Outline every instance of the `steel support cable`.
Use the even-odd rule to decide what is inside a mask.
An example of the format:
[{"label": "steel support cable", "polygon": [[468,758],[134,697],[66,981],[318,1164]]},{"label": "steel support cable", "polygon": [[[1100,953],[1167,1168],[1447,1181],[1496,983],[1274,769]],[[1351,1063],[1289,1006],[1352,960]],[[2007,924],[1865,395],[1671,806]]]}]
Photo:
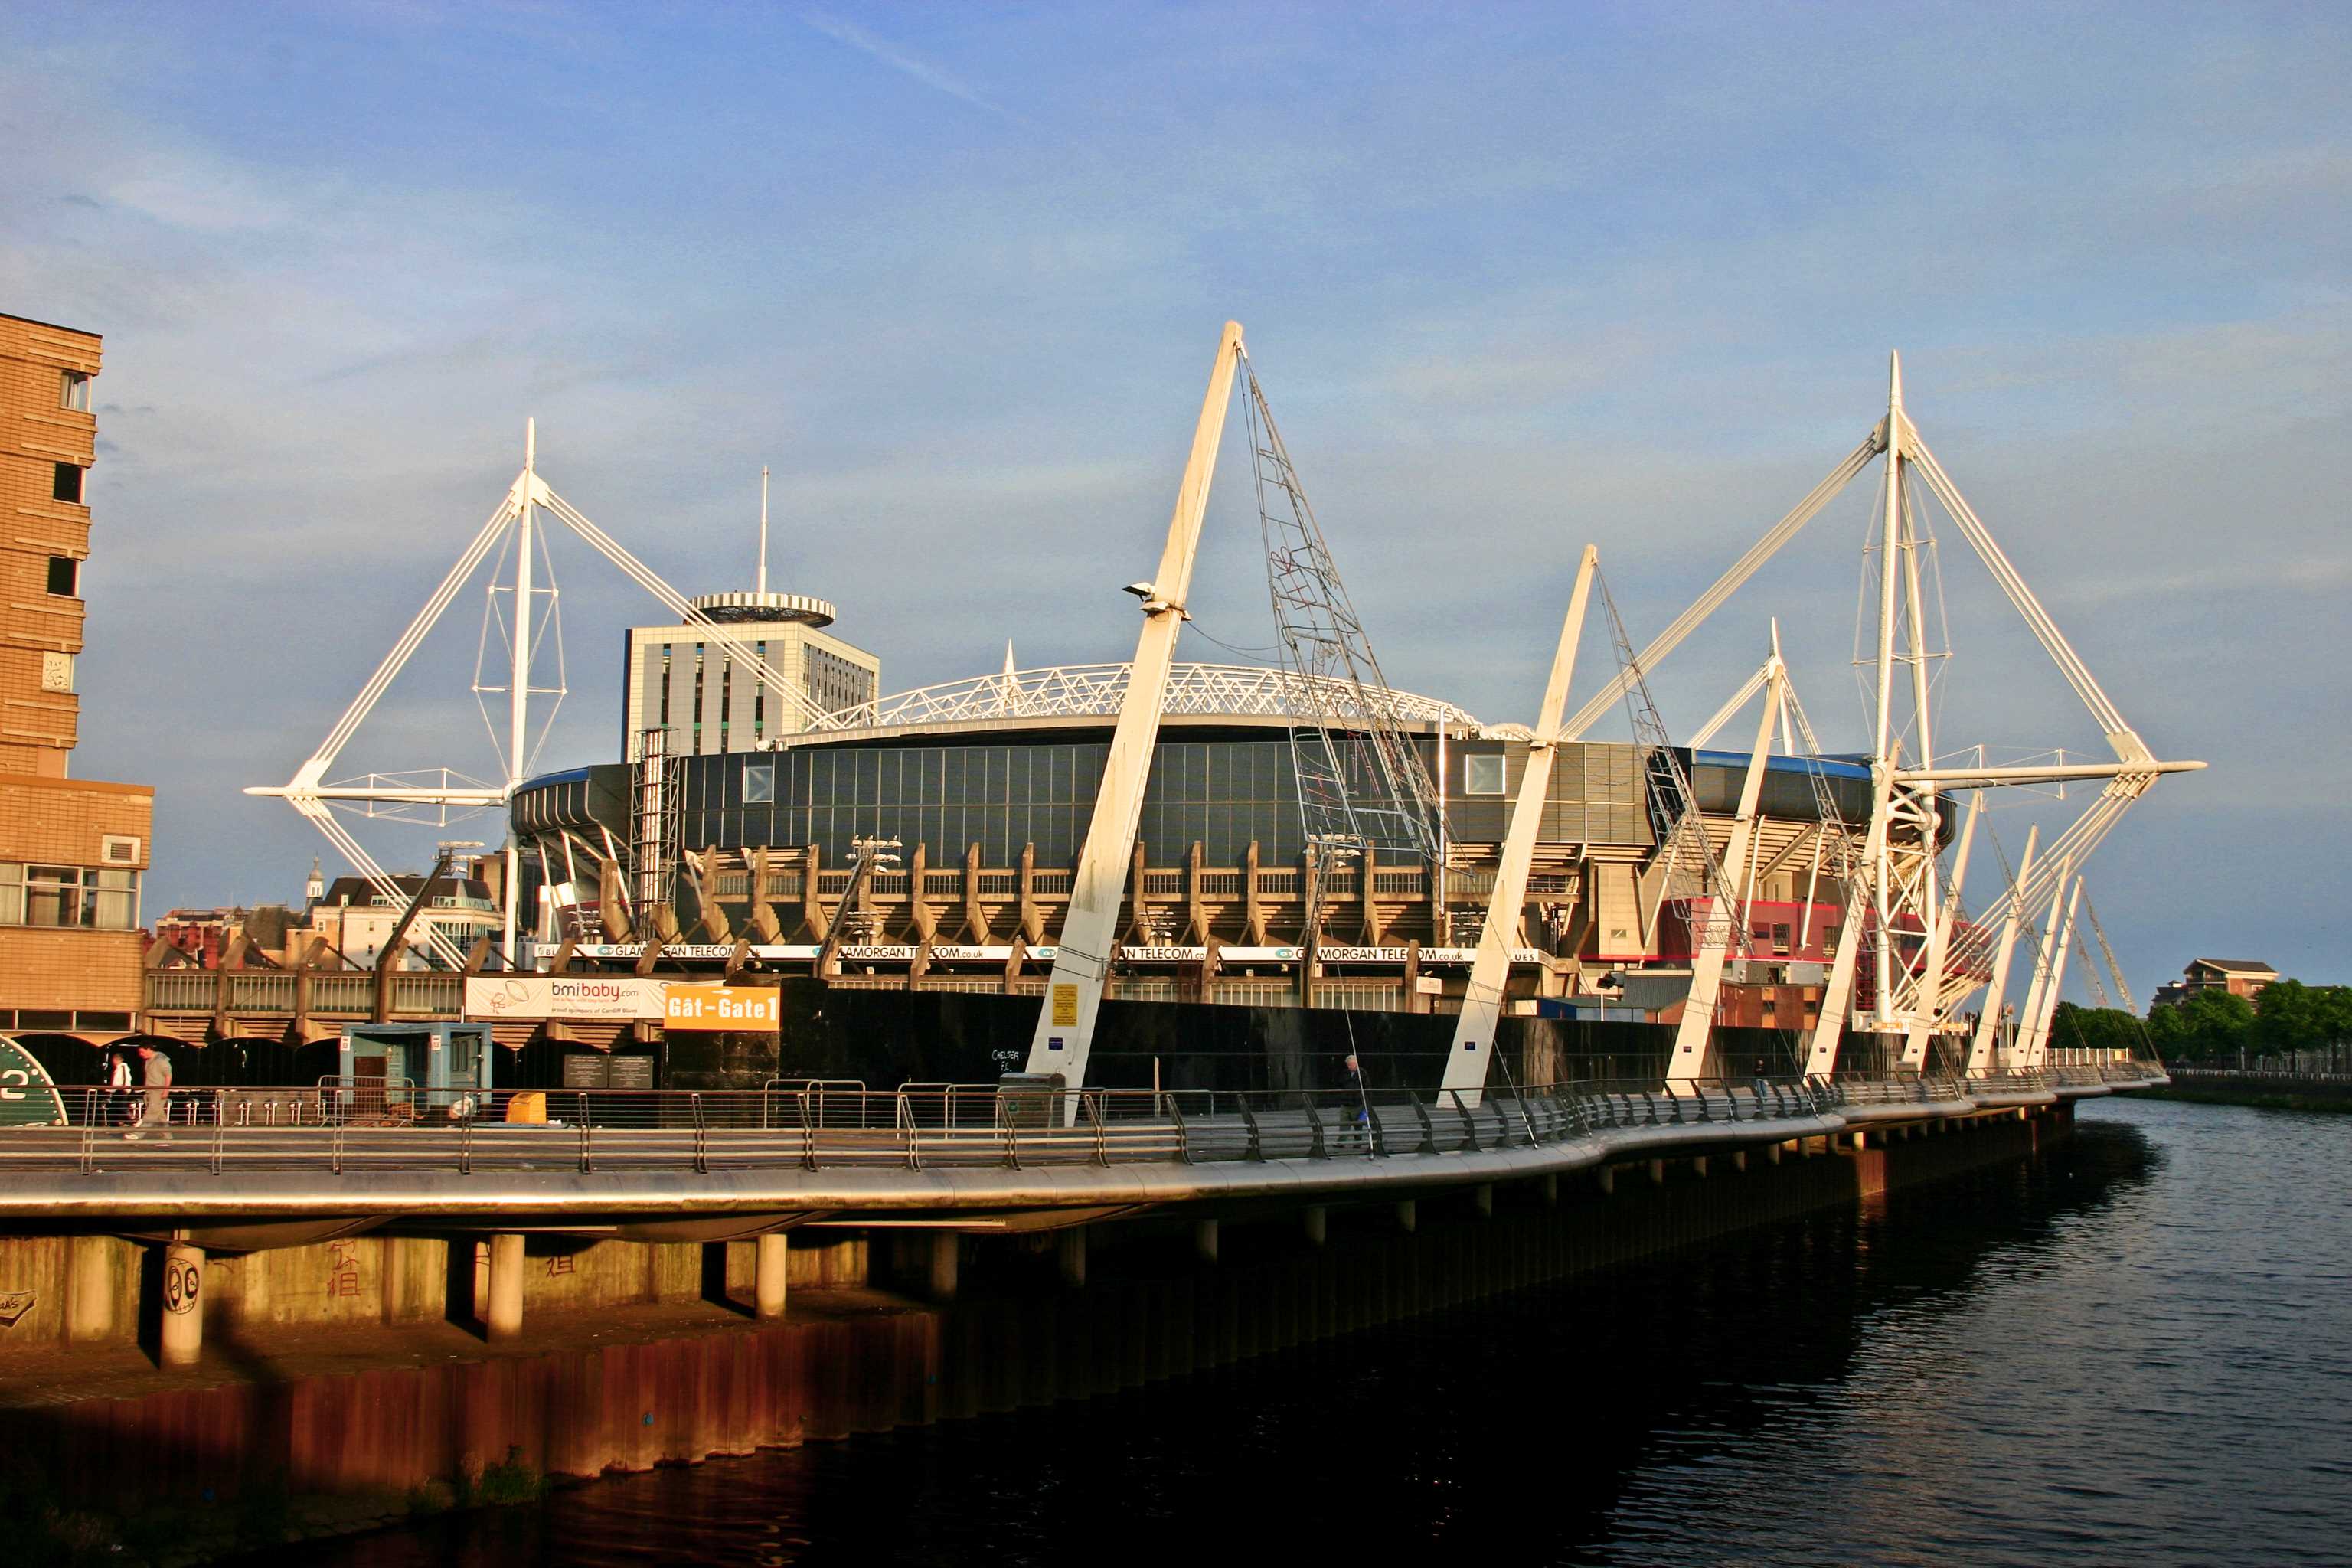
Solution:
[{"label": "steel support cable", "polygon": [[[1906,449],[1960,531],[2095,719],[2112,744],[2119,734],[2137,740],[2123,716],[1963,497],[1914,431],[1909,431]],[[2145,748],[2136,757],[2124,744],[2116,743],[2119,756],[2126,763],[2145,759]]]},{"label": "steel support cable", "polygon": [[[542,484],[539,489],[542,503],[632,580],[688,625],[716,627],[720,624],[690,604],[617,542]],[[756,678],[793,706],[810,728],[823,727],[833,718],[758,656],[729,647],[728,657],[749,667]]]},{"label": "steel support cable", "polygon": [[539,735],[518,773],[527,777],[536,770],[539,757],[552,731],[554,721],[568,694],[568,675],[561,624],[561,598],[546,531],[539,531],[540,561],[547,586],[541,592],[546,599],[546,614],[539,618],[525,668],[536,666],[540,648],[553,636],[556,664],[556,683],[552,688],[530,688],[530,694],[553,697],[541,725]]},{"label": "steel support cable", "polygon": [[545,597],[547,614],[534,622],[534,633],[521,660],[526,676],[552,634],[557,665],[556,686],[530,688],[527,695],[552,696],[555,700],[541,720],[538,741],[531,745],[529,755],[514,763],[509,759],[496,722],[482,698],[487,694],[505,694],[509,687],[482,683],[488,664],[488,636],[494,623],[500,634],[502,649],[510,671],[518,651],[506,617],[499,606],[499,595],[514,593],[513,587],[501,587],[494,576],[486,586],[488,602],[478,643],[477,664],[471,689],[503,777],[528,776],[532,773],[568,690],[561,624],[561,600],[546,530],[536,531],[538,558],[547,586],[531,590],[533,597]]},{"label": "steel support cable", "polygon": [[520,475],[507,496],[471,541],[302,770],[313,780],[319,778],[361,724],[459,591],[516,519],[522,480]]},{"label": "steel support cable", "polygon": [[[312,822],[333,847],[362,874],[377,894],[397,908],[405,903],[409,897],[354,837],[335,821],[325,804],[310,795],[295,799],[296,809]],[[425,940],[429,950],[440,956],[452,971],[463,970],[467,956],[436,923],[426,926]]]},{"label": "steel support cable", "polygon": [[1666,657],[1801,530],[1882,449],[1882,436],[1875,430],[1866,439],[1640,653],[1630,670],[1622,670],[1562,726],[1559,741],[1576,741],[1621,699],[1636,672],[1647,672]]},{"label": "steel support cable", "polygon": [[2158,775],[2152,770],[2117,775],[2092,805],[2042,852],[2021,885],[2013,885],[2011,893],[1985,913],[1986,925],[1979,928],[1980,942],[1971,949],[1971,956],[1980,956],[1980,949],[1990,946],[1988,932],[1998,914],[2004,921],[2013,907],[2021,915],[2042,901],[2057,882],[2060,866],[2069,859],[2079,868],[2128,807]]},{"label": "steel support cable", "polygon": [[[538,490],[539,500],[625,574],[688,625],[718,628],[721,624],[685,599],[612,537],[541,483]],[[757,679],[790,704],[810,729],[834,728],[834,714],[816,704],[760,657],[730,643],[725,656],[747,667]]]},{"label": "steel support cable", "polygon": [[[1993,921],[1990,909],[1984,917],[1968,927],[1972,935],[1969,940],[1955,939],[1947,958],[1947,968],[1939,999],[1932,999],[1939,1013],[1958,1004],[1972,991],[1990,984],[1990,977],[1976,979],[1966,972],[1989,957],[1998,940],[1992,933],[2000,922]],[[1997,828],[1988,820],[1985,830],[2007,886],[2013,893],[2017,880],[2015,871],[1998,836]],[[2002,921],[2006,920],[2007,893],[1997,901],[2003,910]],[[1998,1000],[1988,996],[1989,1006]]]},{"label": "steel support cable", "polygon": [[[342,857],[358,870],[375,893],[395,908],[405,903],[409,896],[347,829],[335,820],[329,804],[308,791],[297,791],[287,797],[298,813],[310,819]],[[442,957],[453,970],[464,967],[465,956],[436,926],[428,925],[425,939],[429,949]]]},{"label": "steel support cable", "polygon": [[[1310,702],[1316,735],[1310,747],[1300,723],[1291,725],[1292,752],[1298,778],[1303,832],[1310,839],[1333,837],[1405,848],[1433,860],[1438,840],[1435,793],[1416,748],[1402,731],[1396,700],[1363,628],[1245,353],[1238,367],[1245,386],[1244,408],[1253,456],[1253,477],[1278,646],[1296,690]],[[1381,791],[1378,803],[1359,803],[1349,787],[1350,763],[1364,784]],[[1387,835],[1365,832],[1365,816],[1395,824]]]},{"label": "steel support cable", "polygon": [[2089,897],[2085,891],[2084,901],[2085,913],[2126,1010],[2130,1011],[2134,994],[2130,988]]},{"label": "steel support cable", "polygon": [[[1668,852],[1650,923],[1654,931],[1659,910],[1672,902],[1683,918],[1695,949],[1721,941],[1727,951],[1748,952],[1748,941],[1746,930],[1729,930],[1730,901],[1687,779],[1656,710],[1604,575],[1596,570],[1593,576],[1610,621],[1622,679],[1625,677],[1623,698],[1636,745],[1644,751],[1645,790],[1656,833]],[[1694,863],[1700,892],[1675,897],[1674,889],[1676,868],[1686,854]],[[1697,896],[1707,898],[1710,911],[1705,933],[1690,930],[1690,906]],[[1671,802],[1661,805],[1660,795],[1671,795]]]}]

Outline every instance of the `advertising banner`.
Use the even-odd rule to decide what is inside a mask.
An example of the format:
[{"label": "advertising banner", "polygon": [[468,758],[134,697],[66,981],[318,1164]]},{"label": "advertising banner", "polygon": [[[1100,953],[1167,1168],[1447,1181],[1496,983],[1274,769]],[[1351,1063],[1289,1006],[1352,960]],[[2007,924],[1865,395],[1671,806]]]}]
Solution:
[{"label": "advertising banner", "polygon": [[624,975],[509,974],[469,977],[465,982],[465,1015],[468,1020],[488,1021],[567,1019],[613,1021],[658,1020],[664,1016],[663,982]]},{"label": "advertising banner", "polygon": [[775,988],[672,984],[665,985],[662,1018],[667,1030],[775,1030],[781,1026],[781,993]]}]

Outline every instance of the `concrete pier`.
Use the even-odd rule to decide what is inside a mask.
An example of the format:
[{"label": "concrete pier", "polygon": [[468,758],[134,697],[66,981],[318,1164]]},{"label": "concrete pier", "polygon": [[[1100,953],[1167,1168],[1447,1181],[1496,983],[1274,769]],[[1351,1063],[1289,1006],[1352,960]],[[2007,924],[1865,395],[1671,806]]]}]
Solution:
[{"label": "concrete pier", "polygon": [[785,1314],[788,1293],[790,1257],[789,1236],[784,1233],[769,1233],[755,1238],[755,1314],[764,1320],[781,1318]]},{"label": "concrete pier", "polygon": [[522,1328],[525,1237],[515,1233],[500,1233],[489,1238],[488,1298],[482,1314],[486,1336],[492,1343],[519,1337]]},{"label": "concrete pier", "polygon": [[1087,1226],[1072,1226],[1055,1232],[1055,1240],[1057,1274],[1063,1285],[1071,1288],[1083,1288],[1087,1281]]},{"label": "concrete pier", "polygon": [[117,1337],[119,1305],[122,1292],[121,1246],[103,1237],[76,1237],[68,1238],[68,1293],[64,1338],[70,1343],[100,1343]]},{"label": "concrete pier", "polygon": [[176,1239],[163,1247],[160,1277],[161,1304],[159,1360],[165,1368],[194,1366],[200,1359],[203,1342],[205,1249]]}]

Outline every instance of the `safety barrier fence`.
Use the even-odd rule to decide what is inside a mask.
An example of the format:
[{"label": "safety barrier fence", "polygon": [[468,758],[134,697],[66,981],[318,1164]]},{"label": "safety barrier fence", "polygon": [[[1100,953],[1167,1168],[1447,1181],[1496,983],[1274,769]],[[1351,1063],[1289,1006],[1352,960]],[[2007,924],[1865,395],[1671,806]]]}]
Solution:
[{"label": "safety barrier fence", "polygon": [[407,1079],[329,1077],[306,1087],[153,1090],[76,1087],[58,1089],[66,1125],[0,1131],[0,1169],[72,1166],[89,1173],[167,1163],[211,1170],[665,1170],[990,1167],[1397,1157],[1536,1147],[1623,1130],[1795,1122],[1851,1107],[1948,1104],[1970,1087],[2040,1088],[2055,1074],[1983,1079],[1815,1078],[1685,1083],[1579,1081],[1503,1092],[1152,1090],[937,1083],[874,1090],[855,1080],[774,1080],[756,1090],[528,1089],[484,1091],[420,1086]]},{"label": "safety barrier fence", "polygon": [[2352,1072],[2305,1069],[2252,1065],[2248,1067],[2201,1067],[2172,1066],[2166,1069],[2173,1079],[2192,1082],[2199,1080],[2238,1080],[2258,1079],[2276,1082],[2284,1086],[2300,1083],[2342,1085],[2352,1084]]}]

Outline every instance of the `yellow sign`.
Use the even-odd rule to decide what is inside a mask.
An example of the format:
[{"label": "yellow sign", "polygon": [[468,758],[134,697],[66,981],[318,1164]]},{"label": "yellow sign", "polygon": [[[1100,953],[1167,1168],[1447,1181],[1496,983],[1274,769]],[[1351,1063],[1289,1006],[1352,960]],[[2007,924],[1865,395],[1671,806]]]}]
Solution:
[{"label": "yellow sign", "polygon": [[781,1025],[781,993],[776,989],[704,984],[669,984],[663,987],[663,1021],[666,1028],[677,1030],[773,1030]]},{"label": "yellow sign", "polygon": [[1052,1027],[1076,1027],[1078,1021],[1077,988],[1075,984],[1063,984],[1052,985],[1051,1011]]}]

